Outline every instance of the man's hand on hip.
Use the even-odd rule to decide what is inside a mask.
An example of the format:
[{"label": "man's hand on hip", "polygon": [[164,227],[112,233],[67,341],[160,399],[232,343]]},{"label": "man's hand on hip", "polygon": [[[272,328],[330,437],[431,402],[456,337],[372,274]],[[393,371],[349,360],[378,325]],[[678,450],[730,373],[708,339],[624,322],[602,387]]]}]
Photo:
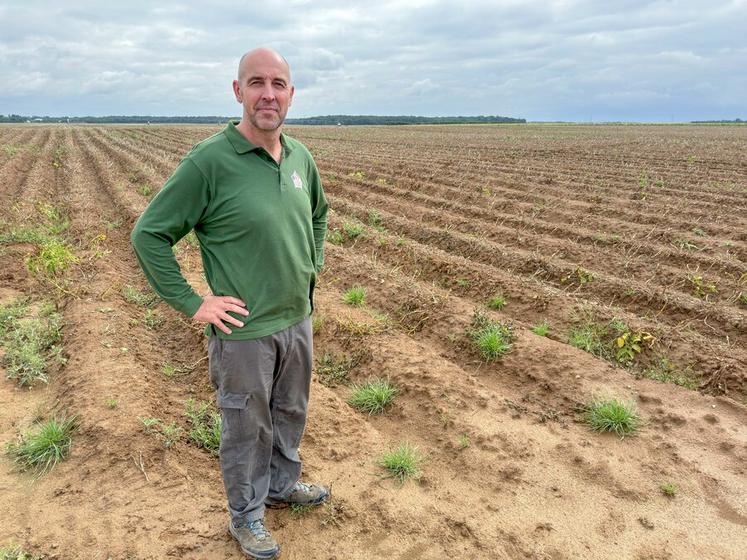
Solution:
[{"label": "man's hand on hip", "polygon": [[244,302],[237,298],[229,296],[219,296],[209,295],[204,297],[203,302],[197,311],[193,316],[194,320],[205,323],[210,323],[214,325],[226,334],[230,334],[233,332],[223,323],[225,322],[238,327],[243,327],[244,323],[233,317],[227,313],[228,311],[247,316],[249,313]]}]

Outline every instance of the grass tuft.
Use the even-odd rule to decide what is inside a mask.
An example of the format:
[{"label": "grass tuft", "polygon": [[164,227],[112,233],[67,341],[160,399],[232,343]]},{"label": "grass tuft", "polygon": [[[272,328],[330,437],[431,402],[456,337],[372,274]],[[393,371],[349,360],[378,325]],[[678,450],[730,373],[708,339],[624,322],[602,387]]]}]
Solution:
[{"label": "grass tuft", "polygon": [[157,294],[149,290],[145,291],[141,291],[133,285],[125,285],[122,289],[122,295],[127,302],[142,307],[149,307],[155,305],[160,299]]},{"label": "grass tuft", "polygon": [[585,421],[593,430],[601,432],[613,432],[622,438],[626,436],[634,434],[639,428],[641,424],[641,419],[634,404],[632,403],[627,403],[614,399],[597,399],[590,402],[585,406]]},{"label": "grass tuft", "polygon": [[396,387],[387,379],[382,378],[369,381],[361,385],[352,385],[352,394],[348,400],[348,404],[357,410],[371,415],[383,413],[385,409],[393,400],[397,392]]},{"label": "grass tuft", "polygon": [[361,306],[365,303],[366,289],[360,286],[355,286],[346,291],[343,296],[343,301],[348,304],[354,306]]},{"label": "grass tuft", "polygon": [[0,547],[0,560],[42,560],[42,557],[32,555],[24,551],[22,547],[18,545],[10,545],[6,546]]},{"label": "grass tuft", "polygon": [[7,451],[19,468],[24,471],[34,471],[37,476],[41,476],[51,470],[59,462],[67,458],[72,441],[72,435],[78,425],[77,416],[66,418],[51,418],[40,424],[35,428],[23,434],[18,442],[12,442],[7,445]]},{"label": "grass tuft", "polygon": [[315,370],[320,382],[327,387],[334,387],[340,384],[347,384],[349,373],[356,364],[352,358],[343,357],[337,358],[329,354],[324,354],[317,362]]},{"label": "grass tuft", "polygon": [[420,461],[419,453],[415,447],[407,443],[403,443],[396,448],[382,455],[378,461],[378,465],[388,471],[384,478],[393,478],[402,485],[406,480],[419,476],[418,466]]},{"label": "grass tuft", "polygon": [[213,408],[208,402],[198,402],[193,399],[189,399],[186,404],[186,415],[192,427],[189,433],[189,439],[199,447],[204,448],[212,454],[217,456],[219,452],[221,438],[222,424],[221,414]]},{"label": "grass tuft", "polygon": [[47,371],[50,361],[65,362],[61,346],[57,345],[61,341],[62,316],[48,308],[40,310],[39,317],[19,318],[22,311],[20,305],[6,309],[0,329],[5,352],[0,362],[6,369],[6,378],[16,379],[21,386],[30,386],[37,382],[48,383]]},{"label": "grass tuft", "polygon": [[543,320],[542,322],[532,327],[532,332],[539,336],[547,336],[550,326],[548,320]]},{"label": "grass tuft", "polygon": [[490,299],[487,305],[490,308],[496,310],[501,310],[507,305],[507,301],[504,295],[498,294],[491,299]]},{"label": "grass tuft", "polygon": [[26,263],[28,270],[33,274],[37,275],[41,273],[50,278],[58,276],[64,272],[71,265],[78,262],[78,258],[73,253],[65,244],[55,239],[51,239],[42,243],[37,254],[31,255],[27,258]]},{"label": "grass tuft", "polygon": [[678,487],[672,483],[665,483],[660,486],[661,492],[666,496],[670,498],[675,497],[678,491]]},{"label": "grass tuft", "polygon": [[468,336],[472,339],[482,358],[486,361],[492,361],[504,355],[511,350],[515,336],[511,326],[491,319],[486,315],[478,310],[474,313],[471,326],[468,332]]}]

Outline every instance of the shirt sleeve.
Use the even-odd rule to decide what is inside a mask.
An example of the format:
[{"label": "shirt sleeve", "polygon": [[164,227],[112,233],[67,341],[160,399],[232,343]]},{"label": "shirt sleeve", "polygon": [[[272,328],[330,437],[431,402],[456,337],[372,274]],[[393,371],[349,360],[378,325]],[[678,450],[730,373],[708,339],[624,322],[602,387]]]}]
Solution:
[{"label": "shirt sleeve", "polygon": [[319,274],[324,264],[324,246],[327,230],[327,224],[328,204],[322,188],[321,179],[316,165],[312,159],[310,163],[310,176],[311,180],[310,184],[310,188],[312,211],[312,223],[316,257],[316,273]]},{"label": "shirt sleeve", "polygon": [[178,263],[171,248],[197,224],[207,207],[210,199],[208,181],[194,163],[187,156],[179,165],[160,191],[150,203],[138,220],[131,234],[131,241],[140,264],[149,283],[160,297],[174,308],[190,317],[194,315],[202,303],[202,298],[196,293],[183,276]]}]

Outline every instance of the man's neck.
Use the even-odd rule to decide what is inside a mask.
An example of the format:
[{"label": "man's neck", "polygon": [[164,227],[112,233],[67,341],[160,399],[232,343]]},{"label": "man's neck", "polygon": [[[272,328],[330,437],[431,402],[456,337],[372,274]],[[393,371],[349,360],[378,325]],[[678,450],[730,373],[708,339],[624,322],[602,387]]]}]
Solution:
[{"label": "man's neck", "polygon": [[263,131],[251,126],[247,119],[243,119],[235,126],[248,141],[257,146],[264,148],[275,160],[279,162],[282,152],[282,145],[280,139],[280,128],[270,131]]}]

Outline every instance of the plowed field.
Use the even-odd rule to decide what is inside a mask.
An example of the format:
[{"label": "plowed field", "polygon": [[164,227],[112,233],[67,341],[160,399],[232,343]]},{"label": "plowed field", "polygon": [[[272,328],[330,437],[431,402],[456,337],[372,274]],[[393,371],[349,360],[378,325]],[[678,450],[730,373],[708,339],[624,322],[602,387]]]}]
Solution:
[{"label": "plowed field", "polygon": [[[266,520],[287,559],[742,559],[747,542],[747,127],[675,126],[521,126],[299,127],[286,131],[306,144],[317,159],[331,209],[326,261],[315,300],[315,372],[308,422],[301,449],[306,479],[332,484],[333,503],[316,511],[271,510]],[[187,400],[213,403],[202,328],[166,307],[131,296],[149,291],[129,244],[131,226],[184,154],[219,127],[0,126],[0,304],[25,301],[27,314],[50,302],[62,316],[62,360],[48,360],[49,383],[22,387],[11,378],[0,382],[0,444],[14,442],[36,422],[56,415],[78,416],[69,458],[41,477],[19,471],[6,453],[0,460],[0,547],[16,542],[34,554],[54,559],[217,559],[242,557],[226,528],[228,517],[217,458],[191,442]],[[634,404],[644,421],[636,434],[623,438],[593,431],[585,424],[585,405],[606,396]],[[495,360],[484,359],[469,334],[475,313],[508,326],[516,336],[509,351]],[[394,402],[380,415],[361,414],[347,403],[354,384],[385,376],[398,388]],[[399,485],[378,464],[382,454],[404,442],[418,448],[419,475]],[[33,270],[45,247],[38,233],[54,237],[76,257],[64,271]],[[174,248],[186,277],[206,294],[197,242],[188,236]],[[347,306],[342,296],[355,285],[366,289],[364,306]],[[156,418],[175,429],[171,439],[144,424]],[[500,294],[506,305],[487,307]],[[546,336],[533,332],[545,323]]]}]

